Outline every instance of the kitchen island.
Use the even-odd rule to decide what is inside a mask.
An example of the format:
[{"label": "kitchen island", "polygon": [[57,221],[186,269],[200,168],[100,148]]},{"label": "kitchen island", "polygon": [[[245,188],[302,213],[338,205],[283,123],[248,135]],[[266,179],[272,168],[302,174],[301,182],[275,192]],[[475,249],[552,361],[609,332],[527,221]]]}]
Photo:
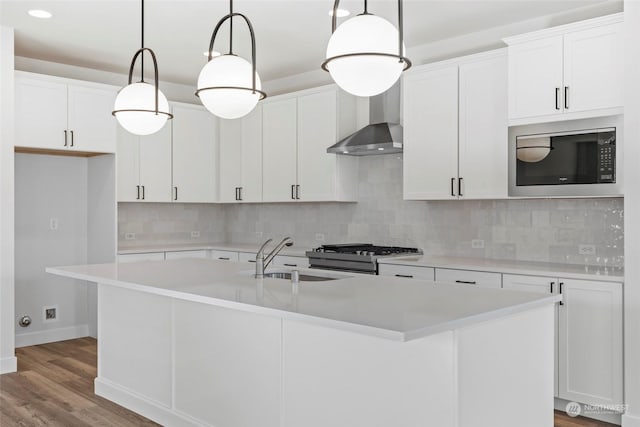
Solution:
[{"label": "kitchen island", "polygon": [[415,426],[462,427],[553,426],[554,306],[561,296],[532,294],[506,290],[314,270],[307,272],[335,280],[296,283],[276,278],[255,279],[246,264],[199,259],[47,268],[50,273],[98,283],[98,376],[95,382],[95,393],[167,426],[278,426],[411,427]]}]

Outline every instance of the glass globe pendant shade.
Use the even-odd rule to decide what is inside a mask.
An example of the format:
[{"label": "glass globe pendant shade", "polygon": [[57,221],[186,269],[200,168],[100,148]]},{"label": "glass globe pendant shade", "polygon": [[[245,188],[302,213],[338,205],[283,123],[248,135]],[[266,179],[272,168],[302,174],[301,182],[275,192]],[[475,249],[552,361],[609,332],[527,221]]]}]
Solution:
[{"label": "glass globe pendant shade", "polygon": [[[328,60],[325,64],[335,82],[344,90],[354,95],[364,97],[377,95],[389,89],[399,78],[407,64],[398,57],[399,49],[398,43],[399,33],[395,26],[388,21],[375,15],[366,14],[357,16],[348,20],[338,27],[331,37],[326,52]],[[402,51],[404,56],[405,47],[403,42]]]},{"label": "glass globe pendant shade", "polygon": [[213,114],[224,119],[236,119],[244,116],[251,112],[263,96],[261,89],[261,81],[256,71],[255,93],[253,89],[252,77],[252,66],[250,62],[238,56],[230,54],[225,54],[214,58],[207,63],[200,72],[197,85],[198,90],[196,93],[205,107]]},{"label": "glass globe pendant shade", "polygon": [[158,113],[156,113],[155,94],[155,86],[144,82],[139,82],[130,84],[119,91],[115,101],[114,114],[121,126],[131,133],[138,135],[149,135],[157,132],[162,128],[170,117],[168,101],[162,92],[158,90]]},{"label": "glass globe pendant shade", "polygon": [[535,138],[527,138],[522,140],[518,140],[516,144],[516,158],[521,161],[529,163],[533,163],[538,162],[546,158],[552,149],[550,137],[537,137]]}]

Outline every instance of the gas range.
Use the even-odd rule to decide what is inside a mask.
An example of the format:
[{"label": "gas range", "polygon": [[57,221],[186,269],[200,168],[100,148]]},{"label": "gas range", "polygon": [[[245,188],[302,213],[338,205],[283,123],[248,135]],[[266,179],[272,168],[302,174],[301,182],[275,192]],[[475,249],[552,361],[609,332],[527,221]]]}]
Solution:
[{"label": "gas range", "polygon": [[324,269],[342,271],[347,271],[370,274],[378,274],[378,267],[377,262],[379,258],[393,257],[422,254],[421,250],[417,248],[412,248],[389,246],[379,246],[371,244],[339,244],[337,245],[323,245],[311,251],[306,251],[306,256],[309,258],[310,268]]}]

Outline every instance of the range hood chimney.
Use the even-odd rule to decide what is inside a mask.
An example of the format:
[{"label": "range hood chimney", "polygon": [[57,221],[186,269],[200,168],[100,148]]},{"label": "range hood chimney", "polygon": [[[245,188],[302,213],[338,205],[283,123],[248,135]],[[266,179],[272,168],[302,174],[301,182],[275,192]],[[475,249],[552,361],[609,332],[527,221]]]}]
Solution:
[{"label": "range hood chimney", "polygon": [[370,124],[328,148],[327,153],[359,156],[401,153],[403,146],[403,129],[400,123],[400,80],[386,92],[370,98],[369,105]]}]

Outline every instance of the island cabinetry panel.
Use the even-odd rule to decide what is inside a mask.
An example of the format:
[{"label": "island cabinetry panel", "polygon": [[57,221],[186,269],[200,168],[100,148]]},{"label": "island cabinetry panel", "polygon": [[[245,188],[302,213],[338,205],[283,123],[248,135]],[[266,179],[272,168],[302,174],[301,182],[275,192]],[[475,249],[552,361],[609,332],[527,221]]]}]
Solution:
[{"label": "island cabinetry panel", "polygon": [[504,275],[503,281],[505,289],[514,289],[542,293],[562,293],[563,302],[557,306],[556,389],[556,396],[564,399],[593,405],[604,404],[615,405],[623,403],[623,389],[622,300],[622,283],[589,281],[533,276]]},{"label": "island cabinetry panel", "polygon": [[220,202],[226,203],[249,202],[262,202],[262,106],[258,105],[251,113],[240,119],[220,121],[220,179],[219,186]]},{"label": "island cabinetry panel", "polygon": [[504,40],[508,44],[509,118],[511,126],[552,121],[580,119],[584,118],[620,114],[624,103],[624,91],[623,18],[621,13],[516,36]]},{"label": "island cabinetry panel", "polygon": [[379,264],[378,268],[379,270],[379,275],[384,276],[391,276],[416,279],[427,280],[433,281],[434,279],[435,269],[430,267],[423,267],[388,264]]},{"label": "island cabinetry panel", "polygon": [[279,319],[197,303],[175,300],[174,358],[175,374],[175,410],[208,425],[217,426],[249,426],[280,427],[281,395],[280,389],[281,367],[281,323]]},{"label": "island cabinetry panel", "polygon": [[98,381],[112,385],[121,390],[133,391],[152,404],[167,408],[172,407],[172,337],[170,332],[172,328],[172,301],[168,298],[112,286],[98,285],[98,337],[99,341],[98,356]]},{"label": "island cabinetry panel", "polygon": [[28,73],[16,73],[16,88],[16,146],[36,149],[104,153],[114,153],[116,149],[116,121],[111,114],[116,96],[116,88],[87,82],[76,81]]},{"label": "island cabinetry panel", "polygon": [[152,252],[150,253],[141,253],[123,254],[119,254],[117,257],[118,263],[124,263],[146,261],[165,261],[165,252]]},{"label": "island cabinetry panel", "polygon": [[216,250],[212,250],[208,253],[210,253],[210,257],[213,259],[227,261],[233,261],[238,262],[239,260],[239,256],[238,252],[230,251]]},{"label": "island cabinetry panel", "polygon": [[203,107],[189,104],[181,104],[173,103],[173,110],[174,118],[171,123],[172,129],[172,174],[173,194],[172,201],[197,203],[216,202],[218,198],[218,149],[218,120]]},{"label": "island cabinetry panel", "polygon": [[188,258],[208,258],[209,254],[207,250],[189,250],[187,251],[177,251],[165,252],[165,260],[179,259]]},{"label": "island cabinetry panel", "polygon": [[435,271],[435,280],[438,281],[465,284],[483,287],[494,288],[502,288],[502,275],[499,273],[463,270],[436,268]]},{"label": "island cabinetry panel", "polygon": [[119,202],[170,202],[172,197],[171,185],[172,181],[171,172],[171,158],[172,154],[171,139],[172,131],[170,121],[161,130],[154,134],[146,136],[133,135],[119,126],[118,131],[117,172],[117,197]]},{"label": "island cabinetry panel", "polygon": [[404,200],[493,199],[507,197],[507,116],[506,51],[499,50],[415,68],[404,79],[404,143],[403,182]]}]

